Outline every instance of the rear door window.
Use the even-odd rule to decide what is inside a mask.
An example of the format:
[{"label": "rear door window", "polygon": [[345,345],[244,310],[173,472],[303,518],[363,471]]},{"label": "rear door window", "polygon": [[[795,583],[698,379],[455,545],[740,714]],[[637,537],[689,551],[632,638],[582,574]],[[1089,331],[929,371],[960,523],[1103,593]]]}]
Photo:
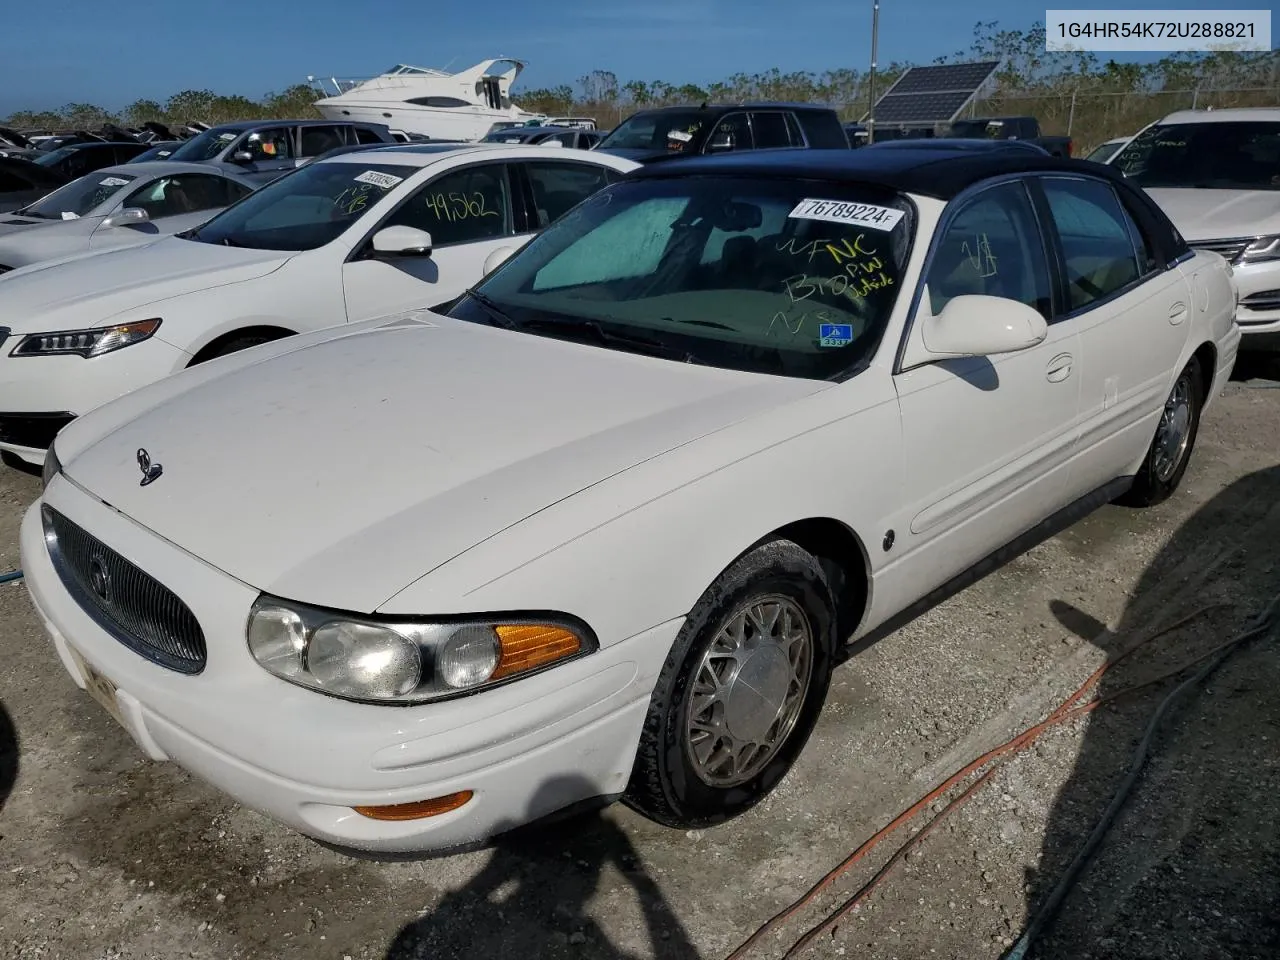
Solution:
[{"label": "rear door window", "polygon": [[608,180],[605,168],[586,163],[567,161],[530,161],[525,164],[533,196],[537,228],[544,227],[605,186]]},{"label": "rear door window", "polygon": [[345,145],[344,127],[338,126],[309,126],[300,127],[300,145],[299,156],[304,158],[317,156],[331,149]]},{"label": "rear door window", "polygon": [[1060,239],[1066,266],[1069,310],[1078,310],[1109,297],[1136,281],[1146,271],[1140,267],[1132,223],[1109,184],[1094,180],[1045,177],[1041,181]]},{"label": "rear door window", "polygon": [[793,146],[785,116],[781,111],[760,111],[751,113],[751,125],[755,149],[784,148]]}]

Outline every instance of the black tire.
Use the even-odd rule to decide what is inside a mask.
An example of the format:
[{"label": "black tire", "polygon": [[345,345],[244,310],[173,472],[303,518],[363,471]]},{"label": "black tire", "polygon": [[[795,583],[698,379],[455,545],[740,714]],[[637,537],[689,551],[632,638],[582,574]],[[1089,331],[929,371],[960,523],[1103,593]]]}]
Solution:
[{"label": "black tire", "polygon": [[[724,822],[749,810],[779,783],[807,742],[827,695],[837,641],[835,607],[829,583],[817,559],[793,542],[779,539],[760,545],[737,560],[706,590],[687,618],[659,675],[645,721],[624,803],[656,822],[675,828],[704,827]],[[798,696],[799,710],[776,707],[771,721],[768,709],[751,711],[749,687],[736,694],[734,718],[748,726],[766,723],[770,732],[790,713],[790,731],[782,733],[771,753],[756,752],[762,765],[754,771],[748,762],[738,774],[750,774],[743,781],[724,786],[709,782],[696,766],[690,721],[695,675],[704,669],[703,658],[733,617],[756,599],[793,614],[802,613],[809,631],[808,684]],[[758,669],[778,668],[788,675],[787,691],[800,672],[776,643],[772,652],[750,658]],[[745,644],[758,643],[760,651],[772,641],[749,624],[751,635],[743,634]],[[741,662],[730,672],[736,680],[745,669]],[[728,713],[729,700],[722,700],[721,717]],[[715,739],[700,733],[702,745]],[[782,669],[779,654],[788,661]]]},{"label": "black tire", "polygon": [[190,366],[238,352],[248,348],[279,339],[279,337],[271,334],[251,334],[224,341],[204,350],[192,360]]},{"label": "black tire", "polygon": [[[1205,389],[1204,376],[1199,360],[1193,356],[1177,379],[1166,403],[1166,411],[1130,489],[1114,501],[1120,505],[1142,508],[1153,506],[1169,498],[1179,486],[1189,463],[1196,442]],[[1186,390],[1187,416],[1186,439],[1171,473],[1162,465],[1162,457],[1167,456],[1165,418],[1182,388]]]}]

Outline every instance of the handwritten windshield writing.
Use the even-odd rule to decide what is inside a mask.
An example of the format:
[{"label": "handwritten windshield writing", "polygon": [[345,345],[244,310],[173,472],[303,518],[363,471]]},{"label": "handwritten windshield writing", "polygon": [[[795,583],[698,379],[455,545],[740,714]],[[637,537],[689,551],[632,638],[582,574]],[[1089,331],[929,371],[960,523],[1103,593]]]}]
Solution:
[{"label": "handwritten windshield writing", "polygon": [[861,260],[845,263],[843,272],[828,276],[798,274],[787,278],[783,281],[787,293],[793,303],[808,299],[816,294],[827,294],[838,297],[844,297],[857,302],[874,292],[894,285],[894,279],[884,272],[882,258],[875,256]]},{"label": "handwritten windshield writing", "polygon": [[[834,314],[829,310],[823,308],[807,311],[798,315],[791,315],[791,308],[785,311],[779,311],[775,313],[766,332],[766,336],[782,336],[784,332],[792,339],[800,334],[806,323],[812,322],[816,324],[844,322],[848,318]],[[775,328],[780,328],[776,335]]]},{"label": "handwritten windshield writing", "polygon": [[341,210],[346,216],[352,216],[366,208],[371,190],[369,186],[347,188],[334,199],[333,205]]},{"label": "handwritten windshield writing", "polygon": [[501,215],[496,210],[486,209],[486,199],[481,192],[477,191],[467,195],[459,193],[439,194],[426,197],[424,202],[433,212],[437,218],[451,222],[465,219],[491,216],[496,217]]}]

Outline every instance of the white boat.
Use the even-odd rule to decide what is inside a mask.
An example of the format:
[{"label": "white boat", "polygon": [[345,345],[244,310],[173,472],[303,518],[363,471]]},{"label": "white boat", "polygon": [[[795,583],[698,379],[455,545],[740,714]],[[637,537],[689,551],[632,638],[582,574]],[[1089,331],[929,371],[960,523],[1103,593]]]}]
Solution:
[{"label": "white boat", "polygon": [[437,69],[400,64],[376,77],[359,80],[328,79],[327,85],[313,76],[308,81],[319,86],[321,92],[333,92],[315,103],[321,115],[329,119],[345,119],[381,123],[397,129],[435,139],[472,141],[481,139],[497,124],[519,124],[545,120],[547,116],[522,110],[510,101],[510,87],[526,64],[510,58],[494,58],[453,74]]}]

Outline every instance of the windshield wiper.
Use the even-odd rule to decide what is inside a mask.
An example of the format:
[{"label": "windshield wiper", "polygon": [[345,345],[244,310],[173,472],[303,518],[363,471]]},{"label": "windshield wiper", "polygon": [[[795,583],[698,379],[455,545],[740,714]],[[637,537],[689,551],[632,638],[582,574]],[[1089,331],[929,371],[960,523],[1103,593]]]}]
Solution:
[{"label": "windshield wiper", "polygon": [[537,318],[524,321],[523,326],[548,330],[561,330],[591,333],[600,345],[620,347],[647,354],[690,363],[701,363],[696,355],[658,339],[636,334],[625,334],[606,329],[598,320],[587,318]]},{"label": "windshield wiper", "polygon": [[514,330],[520,328],[518,324],[508,315],[489,297],[472,289],[468,289],[464,293],[477,302],[497,325],[505,329]]}]

